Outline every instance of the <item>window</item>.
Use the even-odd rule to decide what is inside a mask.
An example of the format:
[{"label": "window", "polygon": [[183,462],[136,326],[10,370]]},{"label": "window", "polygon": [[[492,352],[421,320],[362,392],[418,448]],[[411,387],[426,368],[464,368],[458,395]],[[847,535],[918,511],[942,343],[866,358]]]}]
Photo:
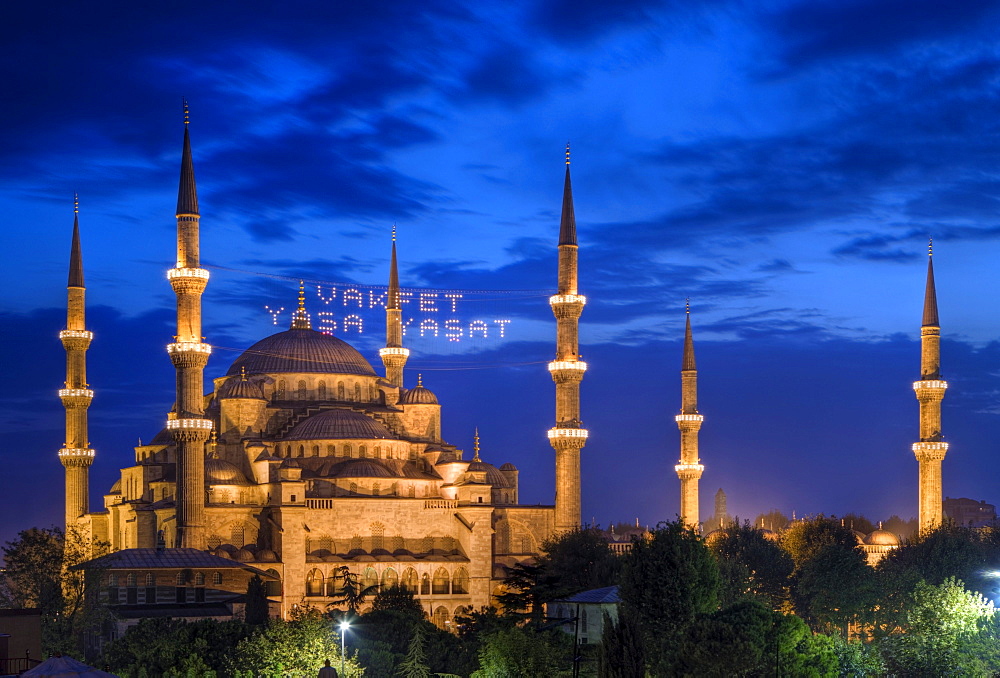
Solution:
[{"label": "window", "polygon": [[286,384],[285,380],[279,380],[275,392],[275,399],[283,399],[285,396],[286,388]]},{"label": "window", "polygon": [[134,605],[138,603],[138,598],[137,577],[135,573],[131,573],[127,576],[126,587],[126,603]]},{"label": "window", "polygon": [[469,574],[465,567],[460,567],[455,573],[452,583],[452,593],[459,594],[465,594],[469,593]]},{"label": "window", "polygon": [[450,593],[450,576],[444,568],[438,568],[434,575],[432,582],[432,594],[438,595]]},{"label": "window", "polygon": [[342,401],[346,399],[346,392],[344,382],[340,381],[337,385],[337,393],[338,399]]},{"label": "window", "polygon": [[175,580],[176,585],[183,586],[187,581],[187,577],[185,571],[181,571],[177,573]]},{"label": "window", "polygon": [[312,448],[312,456],[317,457],[315,456],[319,456],[319,453],[320,449],[318,445],[313,445]]},{"label": "window", "polygon": [[366,588],[378,586],[379,582],[379,577],[375,569],[371,567],[367,567],[364,571],[362,579],[362,589]]},{"label": "window", "polygon": [[374,449],[374,458],[379,459],[381,458],[381,450],[380,446],[375,446]]},{"label": "window", "polygon": [[351,444],[345,444],[344,447],[344,455],[345,457],[349,457],[353,456],[353,450]]},{"label": "window", "polygon": [[245,532],[243,524],[236,524],[231,531],[231,544],[241,549],[245,544]]},{"label": "window", "polygon": [[402,586],[407,590],[415,594],[419,593],[419,578],[416,570],[412,567],[408,567],[403,573],[402,582]]},{"label": "window", "polygon": [[354,388],[354,401],[361,401],[361,387],[359,383],[355,383]]},{"label": "window", "polygon": [[212,580],[213,585],[218,586],[222,585],[223,579],[221,572],[215,572],[213,575],[213,582]]},{"label": "window", "polygon": [[335,456],[335,447],[332,443],[327,446],[327,456]]},{"label": "window", "polygon": [[374,482],[372,486],[372,495],[375,496],[379,496],[380,489],[380,485],[378,482]]},{"label": "window", "polygon": [[297,398],[304,401],[307,397],[307,386],[304,380],[298,381]]},{"label": "window", "polygon": [[203,572],[198,572],[195,576],[195,580],[194,582],[196,586],[204,586],[205,582],[205,576]]},{"label": "window", "polygon": [[297,456],[301,458],[305,456],[304,453],[304,446],[300,444],[298,447],[298,452]]},{"label": "window", "polygon": [[320,571],[314,568],[307,576],[306,583],[306,596],[311,597],[316,597],[323,596],[324,577]]},{"label": "window", "polygon": [[385,569],[382,574],[381,583],[382,590],[389,588],[398,584],[398,573],[391,567]]},{"label": "window", "polygon": [[430,595],[431,591],[431,581],[429,575],[426,573],[424,573],[421,579],[421,583],[420,592],[421,595]]},{"label": "window", "polygon": [[376,522],[371,524],[372,544],[372,549],[384,549],[384,532],[385,528],[383,524],[379,522]]},{"label": "window", "polygon": [[367,447],[364,445],[359,445],[359,455],[362,459],[367,457]]},{"label": "window", "polygon": [[327,400],[327,393],[325,381],[320,380],[317,385],[317,398],[320,400]]},{"label": "window", "polygon": [[147,573],[144,580],[145,586],[145,601],[148,605],[156,602],[156,593],[155,576],[151,573]]}]

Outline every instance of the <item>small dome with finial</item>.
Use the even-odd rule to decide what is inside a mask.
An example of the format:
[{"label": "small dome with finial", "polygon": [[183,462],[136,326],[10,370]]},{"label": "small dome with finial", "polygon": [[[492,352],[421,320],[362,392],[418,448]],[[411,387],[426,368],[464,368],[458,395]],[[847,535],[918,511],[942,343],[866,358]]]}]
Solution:
[{"label": "small dome with finial", "polygon": [[219,398],[241,398],[266,400],[263,390],[258,382],[249,380],[246,371],[245,366],[241,366],[241,369],[239,378],[231,378],[225,382],[219,390]]},{"label": "small dome with finial", "polygon": [[422,375],[418,375],[418,383],[416,387],[407,391],[400,400],[400,404],[431,404],[435,405],[439,404],[437,399],[434,393],[422,385]]}]

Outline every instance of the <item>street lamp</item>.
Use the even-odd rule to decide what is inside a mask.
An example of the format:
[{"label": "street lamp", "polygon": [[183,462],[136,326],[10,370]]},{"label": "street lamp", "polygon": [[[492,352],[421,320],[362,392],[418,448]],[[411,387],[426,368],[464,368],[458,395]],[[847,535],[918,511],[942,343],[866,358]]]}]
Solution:
[{"label": "street lamp", "polygon": [[345,640],[346,632],[350,625],[346,620],[341,622],[339,627],[341,632],[342,647],[341,660],[341,678],[346,678],[345,667]]}]

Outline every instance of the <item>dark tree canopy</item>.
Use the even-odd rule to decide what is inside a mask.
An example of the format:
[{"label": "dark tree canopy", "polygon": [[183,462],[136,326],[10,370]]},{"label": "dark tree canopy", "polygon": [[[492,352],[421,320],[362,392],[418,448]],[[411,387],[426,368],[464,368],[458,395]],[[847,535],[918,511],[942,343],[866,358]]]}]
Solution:
[{"label": "dark tree canopy", "polygon": [[778,609],[787,598],[787,590],[794,563],[789,554],[774,541],[766,537],[763,531],[746,522],[741,525],[734,523],[722,529],[712,537],[709,547],[719,561],[725,593],[723,603],[728,604],[742,598],[756,599],[771,609]]}]

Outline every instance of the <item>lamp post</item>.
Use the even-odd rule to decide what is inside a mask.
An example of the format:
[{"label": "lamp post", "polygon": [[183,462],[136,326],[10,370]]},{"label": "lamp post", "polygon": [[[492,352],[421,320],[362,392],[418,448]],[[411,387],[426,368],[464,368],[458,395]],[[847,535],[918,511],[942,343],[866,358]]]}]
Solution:
[{"label": "lamp post", "polygon": [[339,626],[341,633],[342,648],[341,659],[341,667],[340,678],[346,678],[345,668],[346,632],[349,627],[349,623],[346,621],[342,621]]}]

